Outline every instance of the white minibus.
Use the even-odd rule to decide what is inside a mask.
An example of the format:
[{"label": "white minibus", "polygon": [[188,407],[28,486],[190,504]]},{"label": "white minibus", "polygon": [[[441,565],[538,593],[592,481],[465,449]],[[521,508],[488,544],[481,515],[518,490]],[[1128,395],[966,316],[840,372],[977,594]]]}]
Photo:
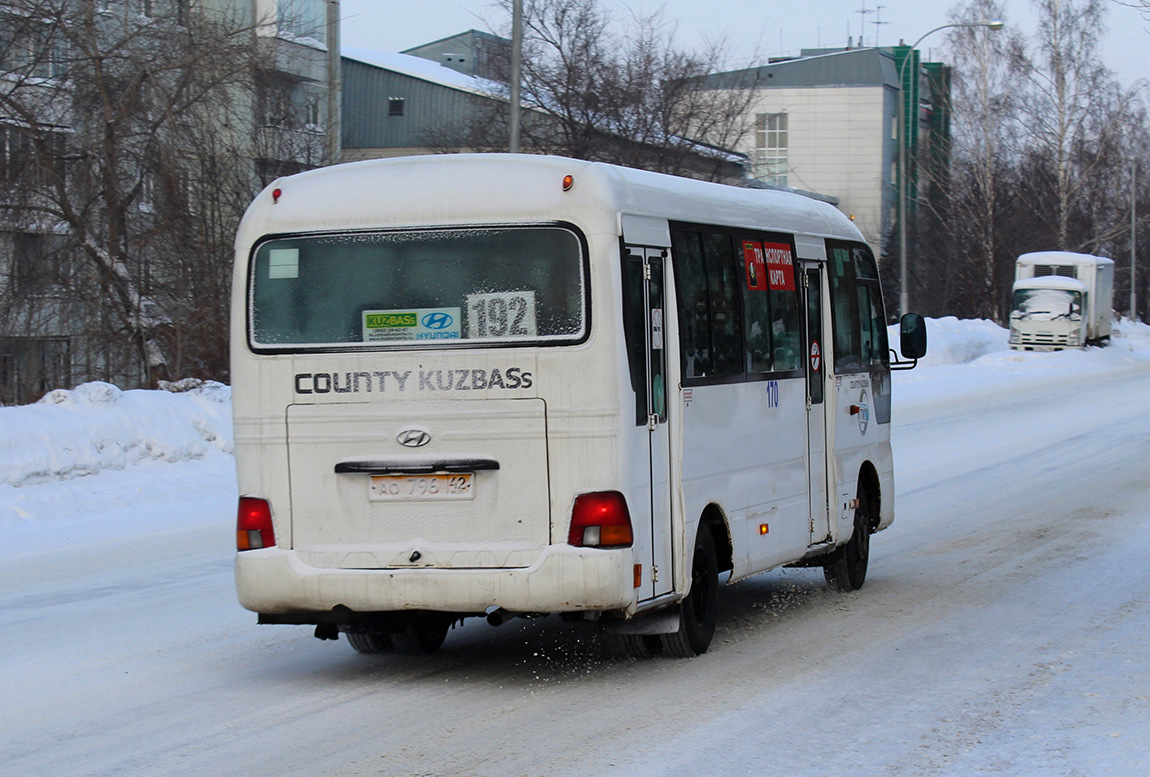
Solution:
[{"label": "white minibus", "polygon": [[476,615],[498,625],[511,617],[549,614],[598,623],[626,652],[692,656],[706,651],[715,629],[718,587],[782,565],[821,566],[831,586],[853,591],[865,581],[870,536],[893,522],[890,369],[910,366],[926,349],[922,318],[904,317],[901,361],[889,351],[876,261],[853,223],[832,206],[794,193],[740,188],[557,157],[485,154],[408,157],[335,166],[280,179],[257,196],[238,229],[232,313],[232,375],[239,504],[235,570],[239,601],[264,623],[313,624],[317,638],[336,639],[341,632],[358,652],[437,649],[454,623]]}]

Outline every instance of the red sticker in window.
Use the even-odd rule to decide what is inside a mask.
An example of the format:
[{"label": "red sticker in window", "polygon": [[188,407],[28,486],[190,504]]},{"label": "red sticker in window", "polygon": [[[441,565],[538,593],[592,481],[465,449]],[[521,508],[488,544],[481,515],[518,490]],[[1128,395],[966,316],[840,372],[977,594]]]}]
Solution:
[{"label": "red sticker in window", "polygon": [[796,291],[795,277],[790,246],[786,244],[764,243],[763,246],[767,268],[768,284],[770,290],[781,291]]},{"label": "red sticker in window", "polygon": [[743,241],[742,245],[746,270],[746,281],[748,290],[768,290],[767,268],[763,250],[763,244],[757,241]]}]

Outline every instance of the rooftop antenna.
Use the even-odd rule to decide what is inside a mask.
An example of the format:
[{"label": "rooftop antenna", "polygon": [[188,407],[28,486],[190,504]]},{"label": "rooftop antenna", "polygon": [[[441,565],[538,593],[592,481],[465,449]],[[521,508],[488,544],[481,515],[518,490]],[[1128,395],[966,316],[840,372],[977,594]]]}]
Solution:
[{"label": "rooftop antenna", "polygon": [[855,12],[861,15],[860,27],[859,46],[861,48],[865,47],[865,37],[864,33],[865,29],[866,17],[869,14],[874,13],[874,10],[868,9],[866,7],[866,0],[862,0],[862,4],[860,10]]},{"label": "rooftop antenna", "polygon": [[879,48],[879,29],[881,25],[890,24],[890,22],[884,21],[881,20],[881,10],[888,6],[882,5],[876,5],[875,9],[876,19],[872,24],[875,25],[875,47]]}]

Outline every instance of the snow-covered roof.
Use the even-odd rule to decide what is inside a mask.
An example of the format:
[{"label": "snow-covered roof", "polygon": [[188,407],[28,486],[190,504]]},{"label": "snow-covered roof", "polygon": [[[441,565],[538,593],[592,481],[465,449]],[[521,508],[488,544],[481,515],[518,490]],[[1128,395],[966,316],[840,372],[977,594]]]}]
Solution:
[{"label": "snow-covered roof", "polygon": [[1084,282],[1076,279],[1060,276],[1042,276],[1033,278],[1021,279],[1014,282],[1013,286],[1014,290],[1025,289],[1051,289],[1086,292],[1088,287]]},{"label": "snow-covered roof", "polygon": [[1025,253],[1019,256],[1017,261],[1021,264],[1077,265],[1082,264],[1096,264],[1100,265],[1113,264],[1113,259],[1086,254],[1064,251],[1041,251]]},{"label": "snow-covered roof", "polygon": [[341,49],[341,56],[354,61],[398,73],[449,88],[484,96],[506,96],[509,87],[498,82],[468,75],[423,58],[399,53],[378,51],[367,49],[346,47]]}]

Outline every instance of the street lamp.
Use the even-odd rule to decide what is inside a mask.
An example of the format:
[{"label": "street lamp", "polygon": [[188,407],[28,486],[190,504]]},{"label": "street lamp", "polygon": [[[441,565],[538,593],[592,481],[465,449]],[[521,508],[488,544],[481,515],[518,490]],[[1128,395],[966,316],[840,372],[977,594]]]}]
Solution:
[{"label": "street lamp", "polygon": [[908,312],[909,303],[907,265],[906,158],[907,134],[905,110],[905,70],[907,63],[913,59],[913,55],[919,44],[928,36],[943,29],[962,27],[987,27],[993,30],[1001,30],[1004,26],[1003,20],[984,20],[982,21],[951,23],[937,27],[924,34],[910,46],[899,69],[899,109],[898,113],[899,157],[899,205],[900,245],[900,284],[899,307],[900,317]]}]

